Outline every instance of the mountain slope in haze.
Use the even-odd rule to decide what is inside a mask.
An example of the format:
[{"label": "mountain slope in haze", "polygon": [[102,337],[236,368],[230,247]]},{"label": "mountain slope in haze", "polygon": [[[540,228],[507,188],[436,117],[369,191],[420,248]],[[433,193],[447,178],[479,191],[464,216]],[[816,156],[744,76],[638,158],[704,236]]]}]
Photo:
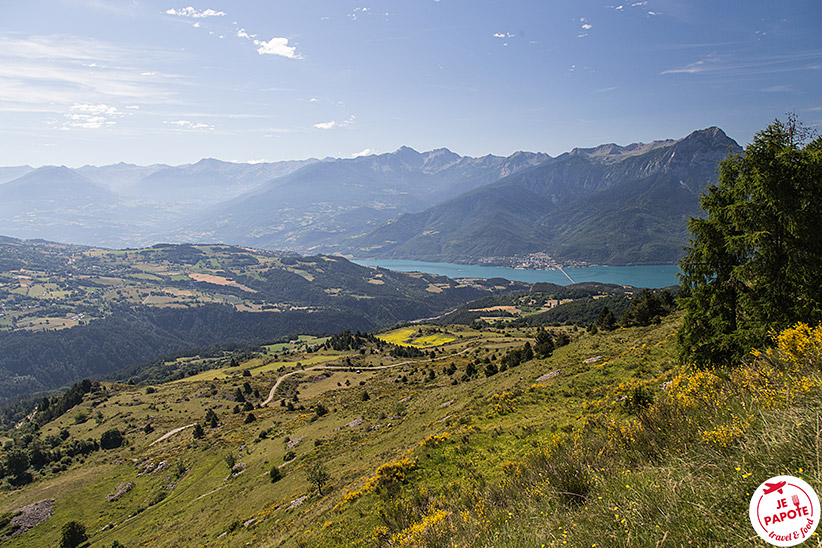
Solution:
[{"label": "mountain slope in haze", "polygon": [[330,252],[345,237],[370,230],[401,213],[419,211],[438,202],[545,161],[550,156],[536,153],[517,153],[508,158],[489,155],[481,158],[462,157],[446,149],[420,153],[405,146],[393,153],[350,159],[301,160],[270,163],[234,163],[208,159],[182,166],[117,164],[74,169],[50,166],[36,169],[25,166],[1,168],[1,194],[8,199],[0,208],[6,215],[0,226],[3,234],[117,248],[150,245],[158,241],[215,241],[269,248],[285,248],[306,252],[323,245]]},{"label": "mountain slope in haze", "polygon": [[163,164],[157,164],[146,166],[142,166],[120,162],[120,163],[102,166],[87,165],[75,170],[78,173],[86,177],[90,180],[115,192],[123,192],[127,193],[129,189],[140,182],[143,178],[147,177],[156,172],[169,168],[170,166]]},{"label": "mountain slope in haze", "polygon": [[288,174],[317,161],[313,159],[300,161],[288,161],[273,163],[257,163],[249,164],[228,162],[207,158],[190,165],[176,166],[166,166],[143,177],[128,192],[132,194],[151,197],[152,200],[163,202],[186,202],[214,204],[243,194],[268,181]]},{"label": "mountain slope in haze", "polygon": [[699,214],[699,195],[707,185],[716,181],[718,164],[730,152],[740,152],[740,146],[717,127],[694,132],[683,139],[627,146],[605,145],[592,149],[576,149],[533,168],[477,189],[416,214],[404,215],[365,235],[353,239],[343,247],[343,251],[364,258],[396,258],[459,262],[471,262],[490,257],[504,257],[544,251],[559,260],[579,260],[608,264],[660,264],[676,262],[687,240],[686,219]]},{"label": "mountain slope in haze", "polygon": [[268,248],[284,248],[306,252],[318,249],[331,253],[344,238],[373,229],[389,219],[406,212],[420,211],[440,201],[539,164],[551,158],[544,154],[519,152],[509,157],[487,156],[480,158],[462,157],[446,149],[441,149],[420,153],[408,147],[403,147],[392,153],[351,159],[319,162],[269,182],[256,191],[207,212],[196,222],[175,234],[176,241],[219,241]]},{"label": "mountain slope in haze", "polygon": [[63,239],[82,244],[108,239],[109,235],[120,230],[123,217],[131,221],[130,207],[121,197],[69,168],[49,166],[36,169],[16,179],[0,185],[0,233],[10,234],[32,238],[42,238],[46,236],[60,235]]},{"label": "mountain slope in haze", "polygon": [[171,229],[183,220],[198,214],[207,208],[245,193],[274,178],[293,171],[317,160],[253,164],[238,164],[205,159],[195,164],[179,166],[156,165],[144,166],[122,163],[105,166],[86,166],[76,169],[59,166],[47,166],[36,169],[25,166],[1,169],[0,178],[21,175],[0,185],[0,210],[4,215],[0,223],[0,232],[23,238],[69,241],[79,244],[112,247],[132,247],[169,239]]},{"label": "mountain slope in haze", "polygon": [[16,166],[0,167],[0,184],[8,182],[23,176],[36,169],[27,165],[23,166]]},{"label": "mountain slope in haze", "polygon": [[44,209],[62,207],[73,207],[84,205],[90,201],[96,201],[100,203],[109,203],[116,200],[110,191],[68,168],[50,166],[37,169],[19,178],[0,185],[0,198],[5,206],[14,202],[43,204]]}]

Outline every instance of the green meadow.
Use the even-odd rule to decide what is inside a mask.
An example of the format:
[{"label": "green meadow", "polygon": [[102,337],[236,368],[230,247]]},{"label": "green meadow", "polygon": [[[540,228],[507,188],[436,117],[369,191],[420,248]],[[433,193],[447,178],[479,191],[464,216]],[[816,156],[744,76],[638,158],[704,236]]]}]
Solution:
[{"label": "green meadow", "polygon": [[[749,495],[763,480],[783,472],[800,476],[813,485],[819,484],[822,335],[819,330],[796,331],[792,340],[803,339],[803,345],[782,346],[728,372],[688,371],[677,364],[674,339],[680,317],[674,314],[657,325],[595,333],[569,329],[571,344],[487,377],[483,366],[501,362],[505,354],[535,340],[534,329],[448,327],[450,342],[417,359],[391,358],[370,342],[353,351],[287,350],[289,362],[268,355],[171,383],[151,387],[105,383],[38,433],[43,439],[67,430],[69,439],[96,439],[114,427],[126,435],[122,448],[95,451],[37,471],[33,484],[3,491],[0,513],[48,498],[56,500],[53,518],[3,543],[11,547],[58,545],[62,524],[75,519],[85,525],[92,547],[125,546],[433,546],[760,546],[746,518]],[[265,408],[258,407],[280,375],[295,372],[279,385],[277,397]],[[319,464],[328,474],[325,484],[310,483],[308,472]],[[188,427],[158,442],[164,434],[193,423],[204,426],[200,439]],[[106,499],[129,481],[134,487],[115,500]],[[209,409],[219,418],[214,428],[204,422]],[[272,483],[269,472],[276,466],[283,477]]]}]

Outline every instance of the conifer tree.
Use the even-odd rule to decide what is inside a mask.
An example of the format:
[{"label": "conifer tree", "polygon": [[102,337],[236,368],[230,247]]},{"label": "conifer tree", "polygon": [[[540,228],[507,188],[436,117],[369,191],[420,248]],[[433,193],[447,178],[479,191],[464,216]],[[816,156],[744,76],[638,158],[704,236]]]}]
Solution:
[{"label": "conifer tree", "polygon": [[797,321],[817,323],[822,320],[822,285],[818,282],[822,267],[822,138],[814,137],[791,114],[785,122],[777,120],[757,134],[741,154],[731,156],[721,163],[719,181],[706,189],[700,200],[706,218],[693,218],[688,223],[692,241],[680,263],[683,300],[686,314],[678,335],[681,356],[684,361],[700,366],[731,365],[752,347],[766,343],[770,330],[783,328]]}]

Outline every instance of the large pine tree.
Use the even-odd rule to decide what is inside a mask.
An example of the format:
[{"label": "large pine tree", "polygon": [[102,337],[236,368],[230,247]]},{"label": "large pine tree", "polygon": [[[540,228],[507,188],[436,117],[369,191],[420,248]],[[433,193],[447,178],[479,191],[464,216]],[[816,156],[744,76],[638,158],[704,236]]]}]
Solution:
[{"label": "large pine tree", "polygon": [[772,329],[781,329],[796,321],[822,322],[822,138],[811,139],[811,134],[791,115],[785,122],[777,120],[757,134],[741,154],[730,156],[721,163],[718,183],[707,188],[700,201],[707,217],[690,219],[691,242],[680,264],[686,314],[679,335],[682,358],[700,367],[732,365],[754,346],[765,344]]}]

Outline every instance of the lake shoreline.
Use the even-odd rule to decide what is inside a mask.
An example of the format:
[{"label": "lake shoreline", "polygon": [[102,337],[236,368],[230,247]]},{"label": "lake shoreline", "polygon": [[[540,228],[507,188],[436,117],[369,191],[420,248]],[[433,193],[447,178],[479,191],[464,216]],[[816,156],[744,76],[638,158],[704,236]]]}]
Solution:
[{"label": "lake shoreline", "polygon": [[560,285],[589,282],[610,283],[635,287],[660,288],[678,285],[678,274],[679,270],[677,265],[647,265],[615,266],[603,265],[580,267],[559,267],[548,269],[532,269],[450,263],[445,263],[405,260],[385,260],[351,259],[356,264],[403,272],[420,272],[446,276],[453,279],[487,279],[498,278],[529,283],[545,282]]}]

